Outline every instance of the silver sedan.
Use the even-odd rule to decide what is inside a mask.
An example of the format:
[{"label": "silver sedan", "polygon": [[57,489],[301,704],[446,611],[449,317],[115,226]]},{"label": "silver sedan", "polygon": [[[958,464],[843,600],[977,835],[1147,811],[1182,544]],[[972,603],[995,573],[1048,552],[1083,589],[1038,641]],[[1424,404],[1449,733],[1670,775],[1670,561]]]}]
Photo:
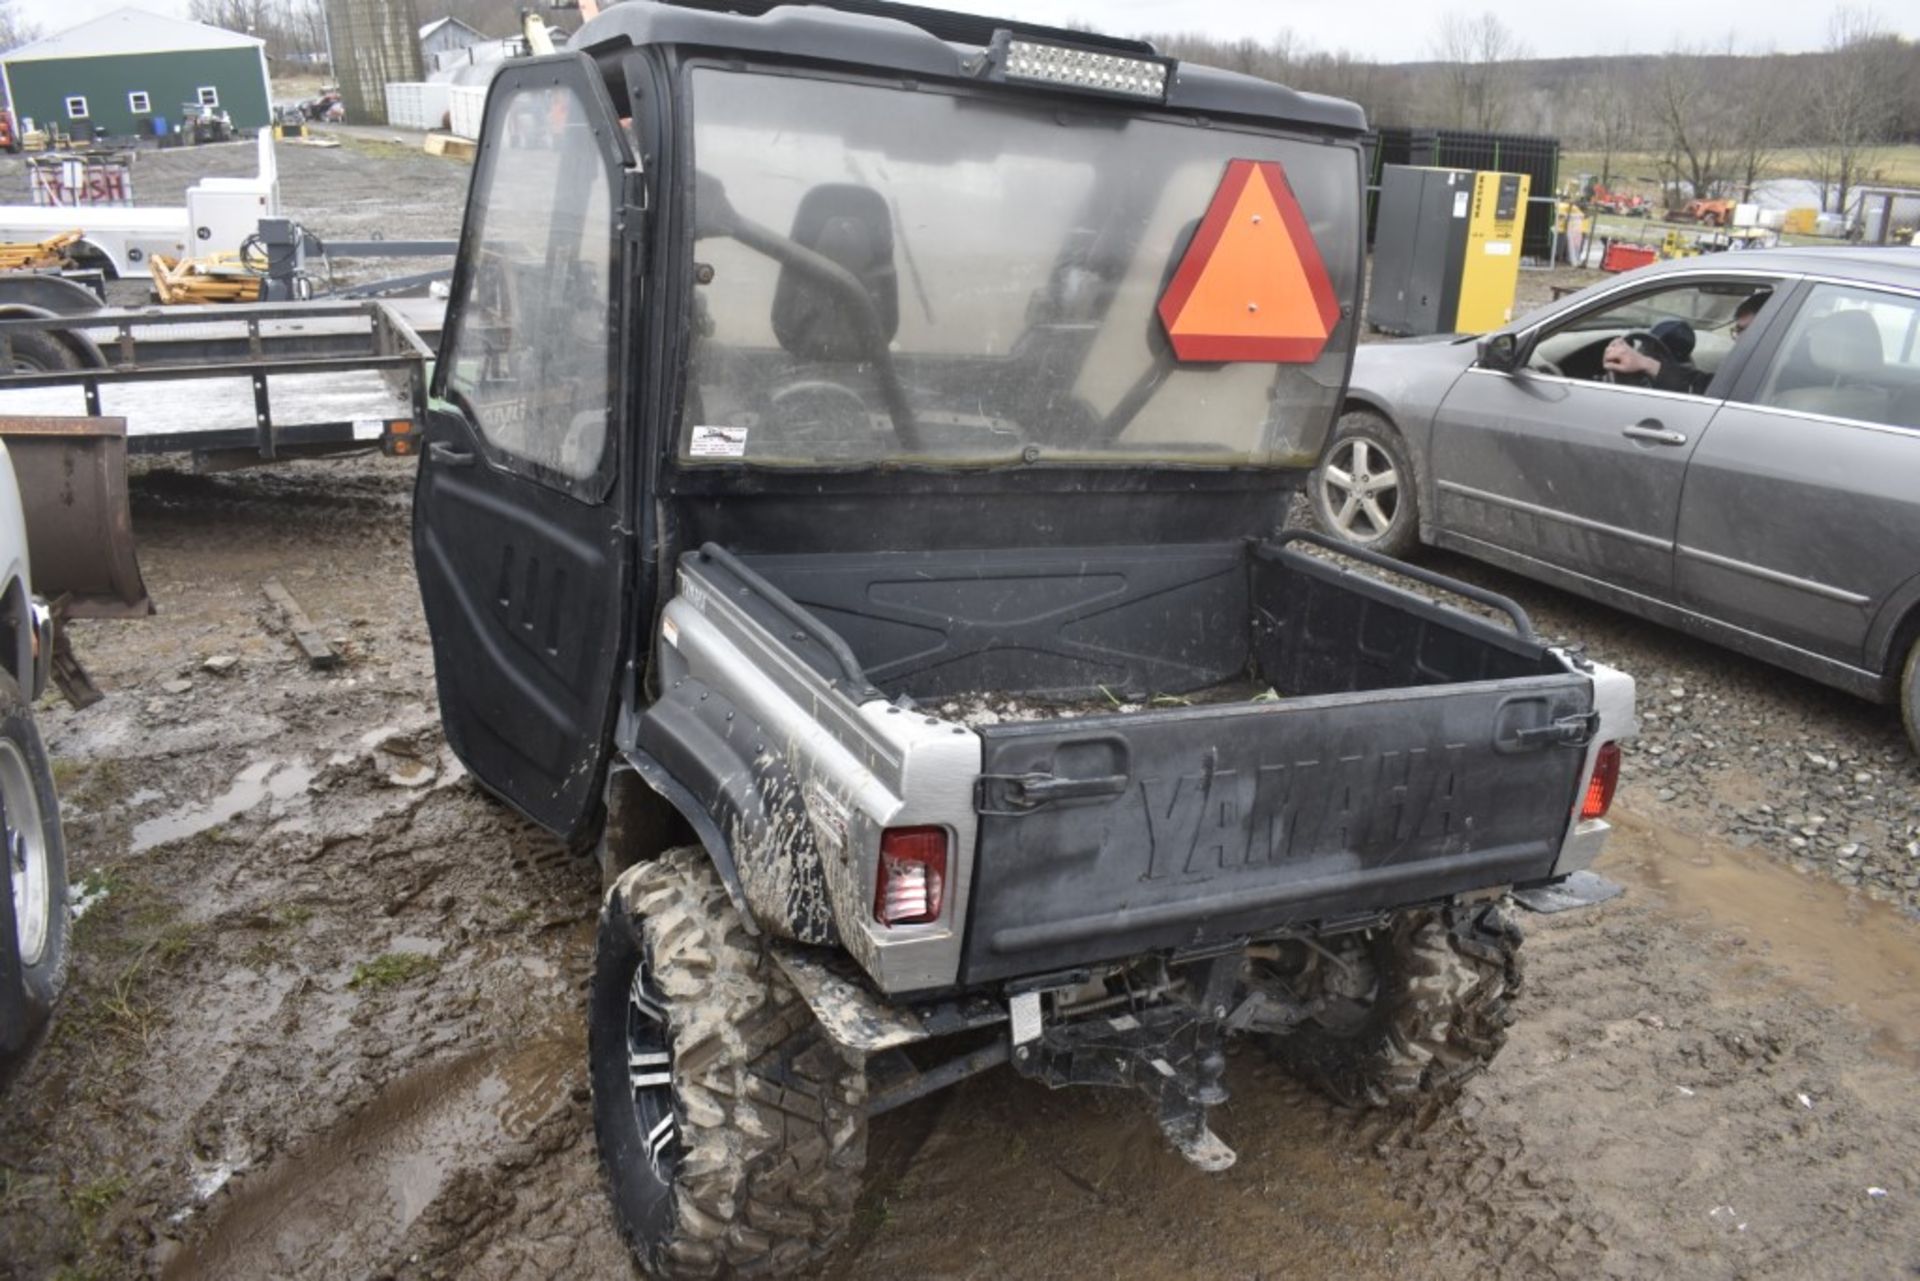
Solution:
[{"label": "silver sedan", "polygon": [[1748,252],[1675,260],[1590,287],[1489,335],[1371,344],[1358,349],[1346,408],[1309,487],[1319,523],[1335,536],[1398,556],[1423,543],[1458,551],[1738,650],[1869,699],[1900,705],[1909,735],[1920,748],[1920,254],[1910,249],[1833,249]]}]

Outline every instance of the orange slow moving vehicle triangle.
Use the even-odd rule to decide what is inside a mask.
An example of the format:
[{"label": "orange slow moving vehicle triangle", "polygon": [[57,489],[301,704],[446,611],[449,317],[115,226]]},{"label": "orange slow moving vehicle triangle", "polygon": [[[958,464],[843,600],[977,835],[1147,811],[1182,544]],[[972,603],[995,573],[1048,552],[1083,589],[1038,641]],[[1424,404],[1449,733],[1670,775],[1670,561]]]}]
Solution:
[{"label": "orange slow moving vehicle triangle", "polygon": [[1181,362],[1251,362],[1308,363],[1318,358],[1339,319],[1338,303],[1317,246],[1280,165],[1276,162],[1233,159],[1157,310]]}]

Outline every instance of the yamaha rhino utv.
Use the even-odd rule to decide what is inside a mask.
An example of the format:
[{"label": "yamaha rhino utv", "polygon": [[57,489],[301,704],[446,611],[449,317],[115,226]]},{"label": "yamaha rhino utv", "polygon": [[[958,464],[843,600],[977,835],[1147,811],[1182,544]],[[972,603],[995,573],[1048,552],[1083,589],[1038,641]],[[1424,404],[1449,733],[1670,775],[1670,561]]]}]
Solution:
[{"label": "yamaha rhino utv", "polygon": [[886,4],[634,3],[590,20],[563,54],[507,64],[489,93],[416,495],[415,548],[447,738],[483,785],[562,838],[598,851],[608,882],[589,997],[591,1077],[601,1157],[618,1221],[645,1267],[667,1276],[792,1272],[827,1252],[850,1221],[871,1115],[1001,1064],[1038,1081],[1137,1089],[1178,1151],[1209,1170],[1234,1159],[1207,1116],[1224,1098],[1225,1040],[1242,1033],[1345,1100],[1382,1104],[1452,1092],[1500,1049],[1521,972],[1504,896],[1559,882],[1595,858],[1633,705],[1630,679],[1541,641],[1510,602],[1284,528],[1284,512],[1323,448],[1349,373],[1362,264],[1362,112],[1353,105],[1161,57],[1147,44]]}]

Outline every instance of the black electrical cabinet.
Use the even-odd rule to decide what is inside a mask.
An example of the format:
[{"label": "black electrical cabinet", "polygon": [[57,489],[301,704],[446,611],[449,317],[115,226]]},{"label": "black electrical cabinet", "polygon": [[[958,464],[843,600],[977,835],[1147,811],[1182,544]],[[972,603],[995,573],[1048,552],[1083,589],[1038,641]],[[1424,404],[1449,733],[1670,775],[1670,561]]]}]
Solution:
[{"label": "black electrical cabinet", "polygon": [[1475,179],[1472,170],[1409,167],[1389,164],[1382,168],[1369,289],[1365,320],[1378,331],[1401,336],[1451,331],[1457,314]]}]

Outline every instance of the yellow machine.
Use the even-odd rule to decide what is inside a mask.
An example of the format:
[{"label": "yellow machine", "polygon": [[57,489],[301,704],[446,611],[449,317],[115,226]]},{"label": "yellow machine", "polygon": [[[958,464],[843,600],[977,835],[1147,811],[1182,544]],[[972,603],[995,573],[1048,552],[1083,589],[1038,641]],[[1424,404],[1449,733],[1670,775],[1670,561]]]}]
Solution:
[{"label": "yellow machine", "polygon": [[1530,185],[1529,175],[1483,171],[1475,174],[1472,188],[1465,258],[1461,269],[1455,330],[1466,333],[1484,333],[1498,328],[1512,319],[1521,255],[1521,242]]}]

